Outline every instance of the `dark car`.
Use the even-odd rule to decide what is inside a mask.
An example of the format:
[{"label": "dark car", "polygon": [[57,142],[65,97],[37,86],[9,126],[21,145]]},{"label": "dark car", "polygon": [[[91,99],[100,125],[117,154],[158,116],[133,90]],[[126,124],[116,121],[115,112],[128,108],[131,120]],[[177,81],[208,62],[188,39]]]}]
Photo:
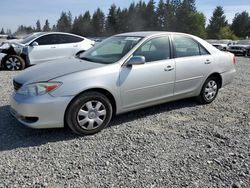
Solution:
[{"label": "dark car", "polygon": [[240,40],[240,41],[233,45],[230,45],[228,49],[228,51],[237,55],[241,55],[246,56],[246,55],[250,56],[250,40]]}]

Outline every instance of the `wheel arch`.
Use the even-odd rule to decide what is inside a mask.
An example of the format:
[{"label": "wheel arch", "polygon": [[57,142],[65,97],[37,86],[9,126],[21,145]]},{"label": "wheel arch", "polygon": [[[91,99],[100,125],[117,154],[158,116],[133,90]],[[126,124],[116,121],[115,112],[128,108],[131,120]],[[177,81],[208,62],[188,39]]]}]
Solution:
[{"label": "wheel arch", "polygon": [[220,73],[216,72],[211,74],[207,77],[207,79],[211,77],[213,77],[217,78],[217,79],[219,83],[219,88],[223,87],[222,86],[222,78]]},{"label": "wheel arch", "polygon": [[92,89],[88,89],[83,91],[79,93],[71,99],[71,100],[67,106],[67,107],[64,114],[64,121],[65,123],[64,124],[66,125],[66,120],[65,122],[66,115],[66,113],[69,107],[74,100],[75,99],[80,95],[81,95],[87,92],[98,92],[104,95],[110,100],[112,108],[112,115],[113,117],[116,113],[117,109],[117,104],[115,98],[108,90],[101,88],[90,88]]}]

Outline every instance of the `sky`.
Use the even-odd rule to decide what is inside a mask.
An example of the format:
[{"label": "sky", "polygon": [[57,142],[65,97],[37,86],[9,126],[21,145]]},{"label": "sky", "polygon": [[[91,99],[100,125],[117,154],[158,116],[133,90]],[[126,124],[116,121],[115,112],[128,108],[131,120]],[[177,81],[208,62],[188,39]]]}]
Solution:
[{"label": "sky", "polygon": [[[48,19],[51,25],[55,24],[59,18],[62,11],[71,11],[73,17],[77,16],[83,13],[88,10],[92,13],[99,7],[107,14],[109,8],[113,3],[121,8],[125,8],[129,6],[133,2],[137,2],[140,0],[1,0],[0,7],[0,28],[10,29],[14,32],[20,24],[30,26],[28,25],[35,26],[36,21],[39,19],[44,26],[45,19]],[[205,14],[208,23],[209,19],[212,15],[213,10],[219,5],[223,7],[229,23],[231,23],[234,16],[237,12],[247,11],[250,15],[250,1],[248,0],[196,0],[197,10]],[[159,0],[155,0],[156,4],[157,4]],[[143,1],[148,2],[148,0]]]}]

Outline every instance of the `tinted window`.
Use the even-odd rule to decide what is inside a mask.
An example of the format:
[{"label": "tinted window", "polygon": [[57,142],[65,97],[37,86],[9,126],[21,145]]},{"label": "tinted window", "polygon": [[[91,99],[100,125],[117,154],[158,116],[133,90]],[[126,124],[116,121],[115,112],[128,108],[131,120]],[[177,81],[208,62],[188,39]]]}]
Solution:
[{"label": "tinted window", "polygon": [[169,38],[167,37],[159,37],[150,40],[142,45],[143,46],[139,47],[133,55],[136,56],[144,56],[146,60],[146,62],[149,62],[161,60],[170,59],[170,51]]},{"label": "tinted window", "polygon": [[59,44],[74,43],[80,42],[84,40],[84,39],[81,38],[76,36],[61,34],[57,34],[58,45]]},{"label": "tinted window", "polygon": [[51,35],[46,35],[39,38],[35,40],[39,45],[50,45],[57,44],[58,41],[56,35],[54,34],[49,34]]},{"label": "tinted window", "polygon": [[184,36],[174,36],[173,38],[173,42],[175,46],[176,53],[176,57],[183,57],[194,56],[205,55],[209,53],[198,43],[192,39]]}]

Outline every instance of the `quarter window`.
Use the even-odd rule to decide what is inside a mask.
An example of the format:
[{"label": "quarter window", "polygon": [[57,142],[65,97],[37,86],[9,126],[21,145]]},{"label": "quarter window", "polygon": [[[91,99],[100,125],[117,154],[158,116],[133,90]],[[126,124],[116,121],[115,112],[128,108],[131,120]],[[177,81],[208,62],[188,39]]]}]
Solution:
[{"label": "quarter window", "polygon": [[183,57],[196,56],[205,55],[209,54],[206,49],[205,49],[198,43],[192,39],[187,37],[181,36],[174,36],[173,38],[173,42],[175,47],[176,55],[177,59],[179,57]]},{"label": "quarter window", "polygon": [[71,35],[59,34],[57,36],[58,40],[58,44],[74,43],[80,42],[84,40],[83,38],[82,40],[82,38]]},{"label": "quarter window", "polygon": [[146,62],[150,62],[162,60],[170,59],[170,50],[169,37],[159,37],[152,39],[145,43],[135,51],[133,55],[136,56],[144,56],[146,61]]}]

